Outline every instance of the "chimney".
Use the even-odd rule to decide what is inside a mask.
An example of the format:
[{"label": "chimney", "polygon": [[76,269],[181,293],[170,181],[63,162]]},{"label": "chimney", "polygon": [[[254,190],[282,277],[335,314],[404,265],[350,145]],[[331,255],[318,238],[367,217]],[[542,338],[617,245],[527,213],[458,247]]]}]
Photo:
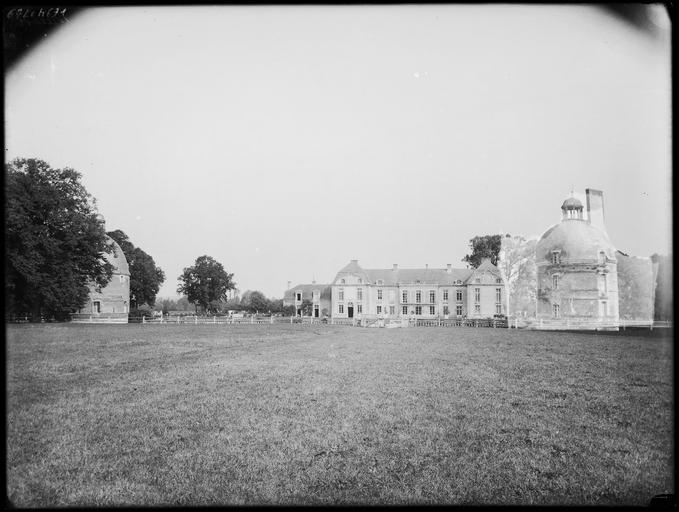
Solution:
[{"label": "chimney", "polygon": [[449,262],[449,264],[447,264],[447,268],[446,271],[449,275],[452,271],[452,266]]},{"label": "chimney", "polygon": [[586,193],[587,223],[605,232],[604,216],[603,191],[587,188]]},{"label": "chimney", "polygon": [[391,270],[395,271],[398,270],[398,264],[393,264],[393,269]]}]

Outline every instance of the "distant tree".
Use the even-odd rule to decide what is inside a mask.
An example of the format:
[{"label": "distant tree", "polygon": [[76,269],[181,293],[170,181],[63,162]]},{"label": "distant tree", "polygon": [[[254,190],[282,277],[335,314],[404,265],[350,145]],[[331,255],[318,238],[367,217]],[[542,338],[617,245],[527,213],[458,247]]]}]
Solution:
[{"label": "distant tree", "polygon": [[165,275],[161,268],[157,267],[152,257],[138,247],[135,247],[130,241],[127,235],[121,230],[115,230],[107,233],[110,237],[116,241],[121,248],[127,260],[130,271],[130,294],[134,301],[135,308],[144,303],[154,306],[158,291],[165,279]]},{"label": "distant tree", "polygon": [[98,218],[95,201],[80,182],[81,174],[71,168],[53,169],[46,162],[36,159],[16,159],[6,165],[5,210],[5,274],[6,314],[29,313],[35,321],[42,316],[64,319],[84,305],[89,296],[89,285],[105,286],[111,279],[113,266],[105,260],[105,253],[113,253],[113,246],[108,242],[103,224]]},{"label": "distant tree", "polygon": [[281,299],[277,299],[274,298],[270,299],[270,304],[271,312],[274,313],[282,313],[283,309],[283,300]]},{"label": "distant tree", "polygon": [[178,293],[185,294],[190,302],[199,306],[207,313],[212,312],[211,303],[216,300],[227,300],[227,292],[235,287],[235,283],[232,281],[233,275],[226,272],[222,265],[211,257],[206,255],[197,258],[193,266],[185,268],[183,272],[178,278],[180,284],[177,289]]},{"label": "distant tree", "polygon": [[295,307],[292,305],[288,305],[286,306],[282,306],[280,312],[285,316],[295,316]]},{"label": "distant tree", "polygon": [[470,240],[469,246],[471,250],[471,254],[466,255],[462,260],[474,268],[476,268],[480,265],[484,258],[490,258],[490,260],[493,265],[497,265],[499,252],[501,248],[502,235],[491,235],[477,236]]},{"label": "distant tree", "polygon": [[497,265],[505,286],[506,310],[508,316],[520,311],[534,310],[533,300],[537,286],[537,270],[535,262],[535,253],[536,239],[528,240],[521,236],[513,236],[507,235],[501,238],[501,248]]},{"label": "distant tree", "polygon": [[186,296],[182,297],[176,301],[176,310],[179,311],[190,311],[193,309],[195,312],[195,306],[191,304]]},{"label": "distant tree", "polygon": [[249,312],[256,312],[260,313],[269,312],[271,309],[270,303],[263,293],[259,291],[254,291],[250,293],[249,302]]}]

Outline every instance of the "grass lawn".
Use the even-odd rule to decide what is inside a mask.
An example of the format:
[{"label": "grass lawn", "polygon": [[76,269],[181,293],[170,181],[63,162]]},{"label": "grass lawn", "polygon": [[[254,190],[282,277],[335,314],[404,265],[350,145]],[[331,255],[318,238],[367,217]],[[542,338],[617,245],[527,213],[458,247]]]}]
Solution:
[{"label": "grass lawn", "polygon": [[327,325],[42,325],[7,325],[7,494],[15,506],[276,504],[423,503],[482,504],[647,504],[655,493],[674,492],[672,338],[637,334],[591,334],[462,328],[369,329]]}]

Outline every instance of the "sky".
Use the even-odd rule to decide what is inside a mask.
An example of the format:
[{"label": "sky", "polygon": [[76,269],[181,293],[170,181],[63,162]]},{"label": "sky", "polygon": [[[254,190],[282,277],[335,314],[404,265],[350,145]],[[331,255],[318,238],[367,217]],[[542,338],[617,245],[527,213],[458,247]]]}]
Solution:
[{"label": "sky", "polygon": [[607,232],[616,248],[637,257],[671,252],[671,109],[670,22],[662,6],[651,5],[651,30],[642,30],[595,6],[523,5],[437,5],[421,6],[302,6],[102,7],[85,10],[48,37],[5,73],[5,157],[41,158],[54,167],[75,167],[111,230],[121,229],[164,270],[166,278],[158,297],[176,298],[177,277],[201,255],[211,255],[233,274],[239,291],[256,290],[280,299],[289,283],[329,282],[352,258],[365,268],[466,266],[462,261],[474,236],[501,233],[539,235],[561,219],[560,204],[572,193],[583,198],[586,187],[603,190]]}]

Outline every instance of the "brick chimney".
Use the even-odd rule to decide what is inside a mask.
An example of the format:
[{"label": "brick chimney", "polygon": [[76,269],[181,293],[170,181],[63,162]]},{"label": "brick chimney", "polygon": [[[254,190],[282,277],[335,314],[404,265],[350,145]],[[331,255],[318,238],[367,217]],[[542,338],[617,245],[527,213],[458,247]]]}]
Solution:
[{"label": "brick chimney", "polygon": [[586,191],[587,222],[591,225],[605,232],[604,214],[603,191],[588,188]]}]

